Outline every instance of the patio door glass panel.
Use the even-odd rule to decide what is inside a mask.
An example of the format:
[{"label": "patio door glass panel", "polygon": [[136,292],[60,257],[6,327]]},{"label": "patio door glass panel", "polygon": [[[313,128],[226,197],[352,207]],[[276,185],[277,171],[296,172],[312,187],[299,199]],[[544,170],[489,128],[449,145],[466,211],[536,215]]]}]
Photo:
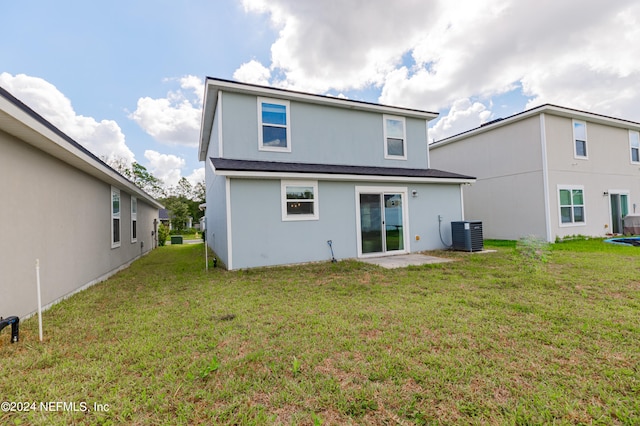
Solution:
[{"label": "patio door glass panel", "polygon": [[621,222],[619,204],[619,194],[610,194],[610,198],[612,218],[612,233],[621,233]]},{"label": "patio door glass panel", "polygon": [[381,198],[381,194],[360,194],[360,217],[361,231],[362,253],[374,253],[383,251],[383,216]]},{"label": "patio door glass panel", "polygon": [[391,251],[404,250],[404,243],[403,239],[404,233],[403,229],[402,198],[401,194],[386,194],[384,197],[384,217],[386,244],[386,251]]},{"label": "patio door glass panel", "polygon": [[628,195],[626,194],[620,194],[621,214],[622,218],[624,218],[627,214],[628,216]]},{"label": "patio door glass panel", "polygon": [[374,193],[372,194],[364,193],[359,194],[360,208],[360,216],[361,238],[362,254],[375,253],[384,253],[390,251],[401,251],[405,250],[404,243],[403,202],[402,194],[396,193]]}]

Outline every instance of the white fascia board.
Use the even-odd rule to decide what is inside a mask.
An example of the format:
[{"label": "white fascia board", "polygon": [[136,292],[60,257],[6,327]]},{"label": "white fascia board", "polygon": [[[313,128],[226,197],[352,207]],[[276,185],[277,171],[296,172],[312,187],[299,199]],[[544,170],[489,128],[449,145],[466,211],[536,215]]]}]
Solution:
[{"label": "white fascia board", "polygon": [[205,83],[205,88],[201,119],[201,124],[198,156],[200,161],[205,161],[207,156],[208,147],[209,145],[216,108],[218,104],[218,90],[211,90],[209,85]]},{"label": "white fascia board", "polygon": [[367,175],[341,174],[315,173],[275,172],[220,170],[215,170],[216,174],[222,176],[252,179],[292,179],[315,180],[344,181],[390,182],[407,183],[433,183],[452,184],[475,183],[476,179],[454,178],[441,178],[419,177]]}]

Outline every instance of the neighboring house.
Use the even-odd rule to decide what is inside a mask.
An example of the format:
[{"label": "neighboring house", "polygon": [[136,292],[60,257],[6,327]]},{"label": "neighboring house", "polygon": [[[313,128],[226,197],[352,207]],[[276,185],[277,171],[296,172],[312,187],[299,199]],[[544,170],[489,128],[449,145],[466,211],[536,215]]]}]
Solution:
[{"label": "neighboring house", "polygon": [[0,88],[0,191],[4,200],[1,216],[0,261],[0,316],[27,316],[37,311],[36,261],[39,260],[42,306],[46,307],[80,290],[107,278],[156,246],[155,230],[160,204],[2,88]]},{"label": "neighboring house", "polygon": [[[169,230],[173,230],[173,226],[171,218],[171,213],[167,208],[163,208],[159,210],[159,219],[162,224],[166,226]],[[184,227],[186,229],[190,229],[194,227],[193,219],[190,215],[187,219],[187,222],[185,222]],[[199,227],[199,224],[196,224],[196,228]]]},{"label": "neighboring house", "polygon": [[640,123],[552,105],[543,105],[440,141],[430,144],[431,161],[434,166],[476,176],[478,182],[464,189],[465,215],[468,219],[482,220],[485,238],[514,239],[534,235],[550,242],[569,235],[603,236],[607,234],[623,232],[623,216],[640,214]]},{"label": "neighboring house", "polygon": [[475,181],[472,177],[429,169],[427,126],[435,113],[316,95],[210,78],[206,82],[199,152],[199,159],[206,162],[206,240],[228,269],[326,260],[331,259],[330,240],[336,259],[413,252],[444,247],[439,234],[439,226],[446,242],[450,241],[450,221],[463,219],[461,185]]},{"label": "neighboring house", "polygon": [[172,229],[171,219],[170,217],[169,210],[165,208],[161,208],[159,211],[159,218],[160,222],[170,230]]}]

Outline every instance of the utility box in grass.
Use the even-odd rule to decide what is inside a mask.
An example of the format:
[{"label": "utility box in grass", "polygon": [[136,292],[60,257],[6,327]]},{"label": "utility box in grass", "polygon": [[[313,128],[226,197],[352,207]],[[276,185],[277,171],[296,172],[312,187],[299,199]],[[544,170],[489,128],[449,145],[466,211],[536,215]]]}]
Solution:
[{"label": "utility box in grass", "polygon": [[179,235],[175,235],[171,236],[171,243],[172,245],[179,244],[183,244],[183,236]]}]

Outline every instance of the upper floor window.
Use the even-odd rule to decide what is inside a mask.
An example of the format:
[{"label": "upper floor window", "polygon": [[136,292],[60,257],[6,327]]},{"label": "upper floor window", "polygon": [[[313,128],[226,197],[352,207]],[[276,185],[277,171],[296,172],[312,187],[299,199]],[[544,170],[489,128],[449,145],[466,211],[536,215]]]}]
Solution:
[{"label": "upper floor window", "polygon": [[259,139],[259,150],[291,152],[290,122],[290,103],[287,101],[258,97]]},{"label": "upper floor window", "polygon": [[584,225],[585,223],[584,189],[580,186],[559,186],[559,202],[561,226],[576,225]]},{"label": "upper floor window", "polygon": [[629,131],[630,158],[632,163],[640,163],[640,132],[636,131]]},{"label": "upper floor window", "polygon": [[282,205],[282,221],[305,220],[318,220],[318,186],[317,181],[281,181]]},{"label": "upper floor window", "polygon": [[587,151],[587,135],[586,122],[574,120],[573,123],[574,150],[574,158],[588,158]]},{"label": "upper floor window", "polygon": [[120,217],[121,219],[120,210],[120,190],[113,188],[111,190],[111,231],[112,236],[111,247],[114,248],[121,246],[121,242]]},{"label": "upper floor window", "polygon": [[137,198],[135,197],[131,197],[131,242],[133,243],[137,242]]},{"label": "upper floor window", "polygon": [[406,142],[405,119],[404,117],[400,117],[384,115],[383,117],[384,123],[384,156],[388,159],[407,159],[406,150]]}]

